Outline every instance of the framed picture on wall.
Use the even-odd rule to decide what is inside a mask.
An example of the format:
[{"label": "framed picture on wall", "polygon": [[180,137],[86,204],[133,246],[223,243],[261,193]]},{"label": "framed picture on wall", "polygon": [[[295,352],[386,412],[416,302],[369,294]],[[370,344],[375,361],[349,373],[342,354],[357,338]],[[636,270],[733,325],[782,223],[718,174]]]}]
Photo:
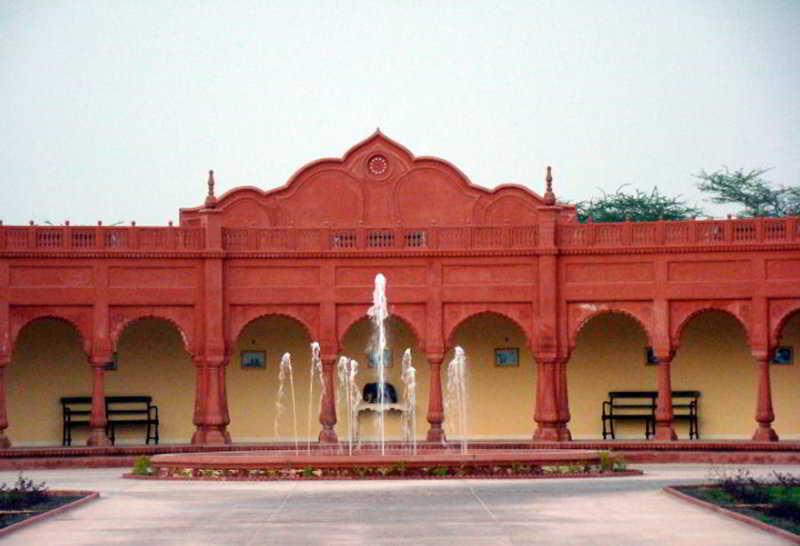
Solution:
[{"label": "framed picture on wall", "polygon": [[658,360],[655,355],[652,347],[645,347],[645,365],[658,365]]},{"label": "framed picture on wall", "polygon": [[108,362],[105,364],[104,369],[106,371],[116,371],[118,368],[118,354],[115,350],[112,355],[112,359]]},{"label": "framed picture on wall", "polygon": [[793,347],[789,346],[781,346],[776,349],[770,362],[771,364],[778,365],[793,365]]},{"label": "framed picture on wall", "polygon": [[[380,363],[378,362],[377,355],[377,351],[372,352],[367,352],[366,355],[368,366],[370,368],[378,368]],[[388,368],[392,367],[392,354],[390,348],[385,348],[384,351],[383,358],[384,368]]]},{"label": "framed picture on wall", "polygon": [[266,351],[241,351],[241,367],[244,369],[266,369]]},{"label": "framed picture on wall", "polygon": [[519,366],[519,348],[495,348],[495,366],[500,367],[515,367]]}]

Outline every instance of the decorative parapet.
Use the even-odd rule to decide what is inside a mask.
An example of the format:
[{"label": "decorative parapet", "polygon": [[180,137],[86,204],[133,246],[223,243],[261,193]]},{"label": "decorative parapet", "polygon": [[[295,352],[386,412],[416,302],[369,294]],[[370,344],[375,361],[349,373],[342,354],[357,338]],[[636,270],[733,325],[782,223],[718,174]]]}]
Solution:
[{"label": "decorative parapet", "polygon": [[[463,251],[540,251],[539,225],[501,225],[461,226],[379,227],[354,226],[307,228],[291,227],[269,228],[222,228],[222,251],[238,253],[259,252],[263,253],[388,251],[397,252],[445,251],[449,253]],[[649,249],[670,251],[714,248],[727,249],[800,245],[800,217],[774,218],[607,223],[561,223],[556,226],[556,247],[564,252],[621,252]],[[203,227],[13,226],[0,226],[0,253],[47,253],[68,251],[75,254],[130,252],[207,252],[208,235]]]}]

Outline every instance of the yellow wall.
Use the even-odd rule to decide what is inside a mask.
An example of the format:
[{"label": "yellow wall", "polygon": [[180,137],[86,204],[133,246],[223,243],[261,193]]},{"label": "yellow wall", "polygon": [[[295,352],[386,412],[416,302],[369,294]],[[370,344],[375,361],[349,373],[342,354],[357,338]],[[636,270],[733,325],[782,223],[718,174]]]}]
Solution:
[{"label": "yellow wall", "polygon": [[[469,408],[468,413],[468,433],[471,438],[531,438],[535,427],[533,417],[536,388],[536,378],[534,362],[523,333],[513,321],[497,315],[483,314],[473,317],[459,326],[454,335],[454,343],[464,348],[467,359]],[[494,348],[515,348],[520,350],[520,367],[496,367],[494,363]],[[452,357],[452,350],[446,357],[442,372],[443,391],[446,391],[446,365]],[[450,437],[451,426],[445,428]]]},{"label": "yellow wall", "polygon": [[771,365],[771,380],[774,409],[776,416],[774,428],[783,439],[800,438],[800,314],[796,314],[784,327],[780,344],[793,347],[794,351],[794,363],[788,366],[778,365]]},{"label": "yellow wall", "polygon": [[[288,318],[277,316],[259,318],[248,324],[236,340],[235,349],[227,370],[227,391],[231,423],[228,429],[235,441],[263,441],[276,439],[274,432],[279,365],[282,355],[286,352],[291,352],[297,409],[298,436],[308,438],[308,396],[309,384],[310,340],[306,332],[300,324]],[[293,438],[290,389],[287,383],[284,405],[287,409],[279,422],[278,439],[288,440]],[[241,350],[266,352],[266,369],[245,369],[241,367]],[[319,406],[317,402],[312,409],[311,436],[316,439],[320,429],[318,418]],[[315,393],[319,395],[319,383],[314,385]]]},{"label": "yellow wall", "polygon": [[[76,331],[63,321],[44,319],[33,322],[21,331],[7,374],[9,436],[15,445],[61,444],[61,397],[91,394],[91,372]],[[534,430],[535,366],[521,331],[511,321],[489,314],[476,316],[459,327],[453,338],[466,350],[469,387],[469,435],[473,438],[529,438]],[[686,328],[672,367],[674,389],[700,389],[701,438],[749,438],[755,428],[755,365],[737,322],[723,313],[706,313],[694,319]],[[278,363],[284,351],[292,352],[295,371],[299,436],[307,438],[309,345],[311,340],[297,323],[282,317],[264,317],[247,326],[240,337],[226,373],[232,435],[235,441],[289,439],[293,436],[289,392],[283,403],[288,408],[279,423],[279,436],[274,433],[275,400],[278,388]],[[123,334],[118,348],[119,370],[106,373],[107,394],[150,394],[160,409],[162,442],[188,442],[193,431],[192,417],[195,382],[195,370],[177,331],[169,323],[152,318],[132,323]],[[568,366],[571,421],[569,426],[575,438],[596,438],[601,435],[600,407],[609,390],[655,390],[655,367],[644,365],[645,336],[636,322],[624,316],[609,314],[594,318],[579,334],[577,346]],[[417,371],[417,438],[425,438],[430,368],[412,333],[401,322],[391,321],[388,329],[393,363],[386,376],[402,397],[403,385],[399,378],[402,350],[411,346]],[[783,439],[800,438],[800,361],[791,366],[771,366],[776,429]],[[359,361],[358,387],[376,379],[376,370],[367,368],[366,352],[371,331],[368,321],[356,322],[343,339],[343,353]],[[520,347],[521,365],[517,368],[495,368],[493,350],[498,347]],[[267,370],[247,370],[240,367],[240,350],[266,350]],[[782,344],[793,346],[800,360],[800,314],[785,326]],[[144,430],[138,426],[118,435],[120,443],[143,442]],[[618,427],[618,437],[643,438],[643,424]],[[390,413],[387,419],[387,439],[400,437],[399,415]],[[347,438],[347,422],[340,399],[336,431],[342,440]],[[361,416],[362,438],[375,438],[377,432],[369,417]],[[318,435],[318,385],[315,385],[311,437]],[[85,442],[85,429],[74,434],[74,446]],[[453,354],[447,354],[441,377],[446,390],[446,367]],[[686,425],[677,426],[680,437],[687,437]],[[456,436],[445,420],[450,437]]]},{"label": "yellow wall", "polygon": [[[568,382],[570,409],[572,418],[569,426],[574,438],[602,438],[601,406],[609,391],[620,390],[655,390],[655,366],[644,366],[644,351],[647,344],[646,335],[637,322],[623,314],[605,314],[596,317],[588,322],[579,333],[575,349],[568,363]],[[615,425],[617,438],[633,437],[644,438],[644,423],[620,423]]]},{"label": "yellow wall", "polygon": [[[192,422],[195,386],[195,367],[189,354],[185,349],[179,331],[165,319],[146,318],[132,322],[125,328],[117,346],[118,370],[105,372],[106,395],[148,395],[153,397],[153,403],[158,406],[160,425],[159,430],[161,443],[184,443],[190,440],[195,427]],[[145,436],[144,426],[117,427],[117,443],[143,443]]]},{"label": "yellow wall", "polygon": [[[59,399],[64,396],[87,396],[91,394],[92,377],[87,355],[83,351],[81,341],[75,329],[68,323],[53,319],[41,319],[28,324],[19,334],[11,362],[6,373],[6,389],[9,427],[6,432],[14,445],[60,445],[62,434],[62,414]],[[73,436],[73,445],[84,445],[87,429],[75,429]]]},{"label": "yellow wall", "polygon": [[[684,329],[680,345],[672,364],[672,385],[674,390],[699,390],[702,394],[699,404],[699,426],[702,439],[728,438],[749,439],[755,429],[756,369],[742,329],[735,318],[720,312],[708,312],[694,318]],[[656,367],[644,365],[644,348],[648,342],[644,333],[635,321],[623,315],[607,314],[591,320],[579,334],[577,346],[568,365],[568,378],[571,414],[570,428],[575,438],[601,438],[601,404],[610,390],[656,390]],[[776,414],[775,427],[781,437],[787,439],[800,437],[800,400],[797,395],[800,388],[800,362],[790,366],[771,366],[774,406]],[[788,323],[784,330],[783,344],[800,349],[800,315]],[[617,425],[617,438],[644,438],[643,423],[622,423]],[[684,422],[675,425],[680,438],[688,438],[688,427]]]}]

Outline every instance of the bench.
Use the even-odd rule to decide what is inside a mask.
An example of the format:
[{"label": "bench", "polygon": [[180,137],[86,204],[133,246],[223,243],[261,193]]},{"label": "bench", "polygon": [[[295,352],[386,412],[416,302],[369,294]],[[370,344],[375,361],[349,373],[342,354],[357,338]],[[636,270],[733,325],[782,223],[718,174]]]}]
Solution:
[{"label": "bench", "polygon": [[[155,444],[159,444],[159,422],[158,407],[152,403],[152,396],[106,396],[105,401],[105,406],[107,422],[106,427],[106,433],[113,445],[115,443],[116,429],[121,426],[146,426],[146,444],[153,440]],[[61,401],[63,422],[62,445],[70,447],[72,440],[72,429],[79,426],[88,426],[90,422],[91,410],[91,397],[62,397]]]},{"label": "bench", "polygon": [[59,400],[62,406],[62,446],[71,446],[72,438],[72,429],[81,426],[89,426],[90,420],[92,401],[91,397],[85,396],[79,397],[63,397]]},{"label": "bench", "polygon": [[[601,415],[603,439],[607,439],[609,435],[615,440],[615,432],[614,425],[615,421],[644,421],[646,440],[655,435],[655,416],[658,391],[610,391],[608,395],[608,400],[603,402]],[[671,395],[673,404],[673,421],[687,421],[689,425],[689,439],[699,439],[698,413],[699,391],[672,391]]]}]

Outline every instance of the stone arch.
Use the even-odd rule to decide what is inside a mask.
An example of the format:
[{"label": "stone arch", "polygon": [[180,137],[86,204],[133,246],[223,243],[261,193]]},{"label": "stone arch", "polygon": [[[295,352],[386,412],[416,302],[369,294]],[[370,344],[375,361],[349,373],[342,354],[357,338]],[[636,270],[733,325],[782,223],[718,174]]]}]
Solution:
[{"label": "stone arch", "polygon": [[716,312],[733,317],[741,328],[746,343],[748,348],[752,348],[750,333],[746,323],[738,314],[728,309],[712,306],[697,309],[686,315],[677,323],[673,343],[675,351],[679,347],[681,339],[687,326],[697,317],[703,314]]},{"label": "stone arch", "polygon": [[580,320],[577,324],[573,333],[570,337],[570,352],[574,349],[580,332],[593,320],[604,315],[621,315],[627,317],[637,324],[644,333],[649,345],[652,347],[654,343],[654,339],[652,333],[643,319],[635,313],[628,310],[614,307],[595,310]]},{"label": "stone arch", "polygon": [[454,337],[456,332],[463,324],[476,317],[483,315],[496,316],[512,322],[523,334],[530,349],[532,343],[532,339],[529,331],[521,324],[519,320],[510,314],[505,313],[499,310],[487,309],[488,310],[476,311],[468,314],[460,318],[448,331],[445,338],[446,349],[452,349],[454,342]]},{"label": "stone arch", "polygon": [[784,327],[796,316],[800,315],[800,307],[796,307],[784,312],[775,322],[775,326],[770,332],[770,348],[769,346],[770,351],[774,350],[780,343]]},{"label": "stone arch", "polygon": [[11,351],[12,355],[16,347],[20,334],[28,327],[35,322],[43,320],[56,320],[62,323],[69,325],[79,339],[80,345],[87,357],[91,354],[91,340],[76,322],[64,316],[54,313],[45,313],[30,318],[26,317],[24,321],[12,327]]},{"label": "stone arch", "polygon": [[137,322],[147,319],[153,319],[165,322],[175,329],[179,333],[184,348],[189,355],[194,356],[194,352],[191,345],[190,341],[185,329],[176,319],[156,313],[149,313],[147,314],[137,315],[124,318],[120,321],[112,328],[111,333],[112,350],[116,351],[122,335],[127,328]]},{"label": "stone arch", "polygon": [[299,325],[311,341],[320,341],[314,336],[314,331],[309,323],[302,317],[297,314],[290,311],[269,311],[261,312],[254,310],[255,311],[238,318],[231,326],[231,332],[229,348],[233,347],[244,331],[253,323],[261,319],[271,317],[281,317],[289,320]]},{"label": "stone arch", "polygon": [[[394,310],[390,310],[388,321],[393,319],[399,322],[410,331],[416,340],[417,348],[421,349],[424,345],[425,339],[421,335],[413,320],[401,312],[397,312]],[[362,321],[369,320],[367,315],[363,314],[358,316],[350,316],[345,318],[342,322],[342,326],[337,335],[337,343],[341,346],[346,335],[355,325]]]}]

